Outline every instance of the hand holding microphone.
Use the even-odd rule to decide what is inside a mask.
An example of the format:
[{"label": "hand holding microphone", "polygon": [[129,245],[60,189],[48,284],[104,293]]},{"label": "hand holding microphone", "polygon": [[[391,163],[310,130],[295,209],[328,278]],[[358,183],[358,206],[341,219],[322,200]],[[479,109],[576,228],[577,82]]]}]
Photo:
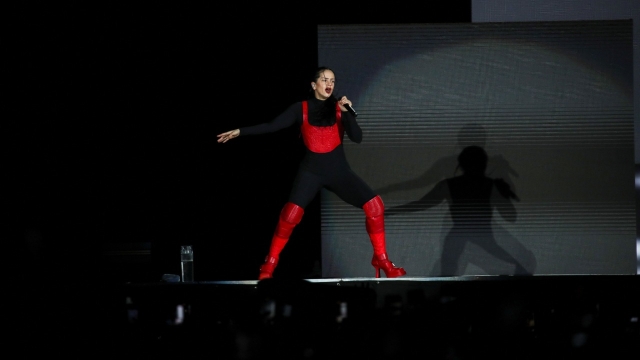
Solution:
[{"label": "hand holding microphone", "polygon": [[359,116],[358,115],[356,111],[352,108],[350,99],[349,101],[346,96],[342,96],[338,101],[340,105],[347,109],[348,112],[350,113],[355,117]]}]

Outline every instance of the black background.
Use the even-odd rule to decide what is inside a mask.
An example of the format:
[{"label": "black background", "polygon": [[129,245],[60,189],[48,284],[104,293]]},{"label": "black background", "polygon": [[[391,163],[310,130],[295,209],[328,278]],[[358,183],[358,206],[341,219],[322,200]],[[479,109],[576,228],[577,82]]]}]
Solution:
[{"label": "black background", "polygon": [[[281,208],[287,198],[302,148],[296,129],[287,129],[272,135],[237,139],[226,144],[216,144],[216,133],[271,120],[291,103],[305,97],[312,72],[317,65],[317,28],[318,24],[471,22],[471,1],[448,1],[446,5],[425,3],[396,3],[392,6],[351,7],[331,4],[273,6],[239,3],[232,5],[151,4],[147,5],[67,4],[14,5],[9,11],[5,76],[9,78],[8,113],[5,123],[8,186],[4,203],[10,205],[5,229],[13,249],[27,255],[18,260],[18,275],[31,279],[118,280],[158,280],[163,273],[179,273],[178,246],[183,243],[195,245],[197,280],[253,280],[266,253]],[[319,203],[314,200],[282,255],[279,277],[306,277],[315,275],[313,267],[320,255]],[[116,274],[118,270],[108,268],[102,260],[108,246],[150,242],[152,265],[140,273]]]}]

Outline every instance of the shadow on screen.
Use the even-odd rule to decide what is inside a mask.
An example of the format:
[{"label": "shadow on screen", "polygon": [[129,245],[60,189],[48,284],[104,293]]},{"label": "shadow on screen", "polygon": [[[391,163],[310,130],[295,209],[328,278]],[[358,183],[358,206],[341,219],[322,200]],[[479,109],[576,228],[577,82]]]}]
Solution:
[{"label": "shadow on screen", "polygon": [[[453,226],[443,240],[441,256],[432,269],[430,276],[452,276],[464,274],[468,265],[473,264],[489,274],[500,274],[533,275],[536,265],[536,260],[532,252],[527,249],[504,228],[492,221],[494,211],[506,221],[514,223],[517,219],[517,213],[513,201],[520,201],[513,189],[509,176],[517,174],[502,156],[493,157],[492,177],[487,176],[488,155],[482,146],[470,145],[463,148],[459,155],[454,160],[457,164],[452,177],[446,178],[444,174],[450,171],[451,158],[443,158],[418,178],[388,186],[377,190],[378,194],[399,190],[435,183],[432,189],[420,199],[386,209],[385,214],[389,217],[406,213],[426,210],[447,201]],[[472,125],[462,129],[459,144],[465,142],[483,143],[485,138],[482,126]],[[455,176],[459,167],[463,174]],[[501,246],[496,240],[496,235],[500,240]],[[510,253],[505,248],[513,249]]]}]

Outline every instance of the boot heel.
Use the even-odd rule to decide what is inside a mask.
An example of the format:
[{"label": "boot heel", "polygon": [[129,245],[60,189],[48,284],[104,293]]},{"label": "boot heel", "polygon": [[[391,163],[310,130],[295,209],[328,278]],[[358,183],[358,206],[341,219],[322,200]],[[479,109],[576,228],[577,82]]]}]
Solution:
[{"label": "boot heel", "polygon": [[376,270],[376,278],[380,278],[380,268],[384,271],[386,278],[393,278],[402,276],[406,275],[406,271],[401,267],[396,267],[392,262],[388,260],[387,253],[376,256],[375,253],[372,260],[372,264]]},{"label": "boot heel", "polygon": [[380,269],[379,267],[374,265],[375,271],[375,278],[380,278]]},{"label": "boot heel", "polygon": [[264,264],[260,266],[260,271],[259,275],[258,280],[268,279],[273,277],[273,271],[274,271],[276,267],[278,262],[278,258],[267,256]]}]

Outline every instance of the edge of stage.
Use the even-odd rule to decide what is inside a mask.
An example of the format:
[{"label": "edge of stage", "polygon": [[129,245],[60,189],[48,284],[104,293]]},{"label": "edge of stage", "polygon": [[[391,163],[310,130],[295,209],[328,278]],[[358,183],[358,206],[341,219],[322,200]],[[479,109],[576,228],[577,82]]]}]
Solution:
[{"label": "edge of stage", "polygon": [[339,311],[339,304],[348,307],[350,313],[380,312],[391,308],[404,310],[438,308],[451,303],[465,304],[469,311],[482,311],[483,307],[500,311],[499,306],[517,303],[519,308],[532,313],[557,311],[558,307],[597,308],[601,311],[624,312],[626,321],[637,322],[640,315],[640,276],[633,274],[613,275],[478,275],[443,277],[418,277],[378,278],[370,277],[302,279],[278,279],[227,281],[198,281],[187,283],[175,282],[127,283],[116,287],[121,300],[126,298],[142,307],[150,305],[174,307],[181,304],[193,310],[193,316],[227,317],[250,312],[259,317],[266,303],[274,303],[278,306],[292,306],[302,308],[327,308],[331,312]]},{"label": "edge of stage", "polygon": [[[602,358],[640,351],[640,276],[633,274],[614,275],[541,275],[369,278],[278,279],[230,281],[92,283],[78,288],[67,283],[51,284],[54,288],[65,287],[64,296],[52,297],[52,292],[46,289],[25,298],[16,314],[21,316],[18,334],[27,352],[46,346],[57,351],[87,353],[75,345],[80,342],[103,355],[121,358],[159,357],[192,355],[197,358],[244,359],[263,358],[265,354],[281,358],[343,359],[366,358],[423,358],[428,355],[438,358],[473,359],[487,357],[495,359],[535,359]],[[46,306],[40,309],[32,305],[46,300]],[[27,346],[38,340],[41,346]]]},{"label": "edge of stage", "polygon": [[380,349],[396,346],[391,353],[400,356],[434,355],[443,358],[454,352],[458,359],[473,358],[482,355],[492,358],[525,358],[529,359],[584,358],[619,355],[626,351],[640,351],[640,276],[633,274],[615,275],[576,275],[484,276],[369,278],[274,279],[235,281],[198,281],[190,283],[125,283],[112,293],[115,315],[119,316],[117,343],[144,352],[161,344],[161,352],[180,347],[187,339],[192,346],[205,353],[215,348],[216,355],[224,354],[229,358],[241,358],[242,351],[255,351],[253,359],[265,353],[292,358],[311,351],[318,358],[376,358]]}]

